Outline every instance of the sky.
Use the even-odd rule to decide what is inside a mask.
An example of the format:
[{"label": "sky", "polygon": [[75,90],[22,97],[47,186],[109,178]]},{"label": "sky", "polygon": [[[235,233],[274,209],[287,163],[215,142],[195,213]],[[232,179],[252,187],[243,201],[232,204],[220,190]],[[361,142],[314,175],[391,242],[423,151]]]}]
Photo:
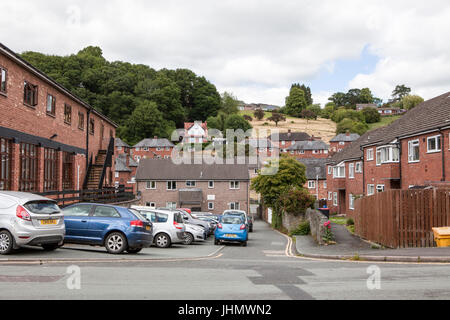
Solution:
[{"label": "sky", "polygon": [[354,88],[370,88],[375,96],[388,101],[396,85],[404,84],[412,88],[412,93],[428,99],[450,91],[450,3],[446,0],[410,1],[358,0],[269,0],[163,0],[98,1],[80,0],[44,0],[34,1],[16,0],[2,3],[0,26],[0,42],[16,52],[35,51],[58,55],[70,55],[90,45],[101,47],[106,59],[146,64],[156,69],[188,68],[215,84],[219,92],[231,92],[239,99],[249,103],[265,103],[283,106],[292,83],[303,83],[311,88],[315,103],[325,104],[333,93]]}]

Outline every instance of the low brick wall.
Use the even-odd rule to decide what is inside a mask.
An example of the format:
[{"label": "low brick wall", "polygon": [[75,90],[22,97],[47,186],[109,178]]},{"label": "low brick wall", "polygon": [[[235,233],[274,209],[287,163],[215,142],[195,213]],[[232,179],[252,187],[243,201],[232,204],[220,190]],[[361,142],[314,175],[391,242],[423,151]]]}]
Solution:
[{"label": "low brick wall", "polygon": [[326,231],[326,227],[324,227],[324,224],[330,220],[318,210],[308,209],[306,213],[306,219],[310,222],[311,234],[313,238],[318,244],[323,245],[325,244],[323,238],[325,235]]}]

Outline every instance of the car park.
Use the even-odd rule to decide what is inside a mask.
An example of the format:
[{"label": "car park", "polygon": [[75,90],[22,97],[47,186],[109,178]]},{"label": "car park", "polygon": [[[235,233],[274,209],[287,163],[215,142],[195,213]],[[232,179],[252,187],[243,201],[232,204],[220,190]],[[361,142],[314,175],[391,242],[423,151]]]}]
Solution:
[{"label": "car park", "polygon": [[207,221],[200,219],[195,218],[190,214],[182,209],[178,209],[174,211],[176,211],[180,212],[182,216],[185,223],[194,225],[199,226],[203,228],[207,231],[208,236],[213,233],[214,229],[212,225],[209,221]]},{"label": "car park", "polygon": [[43,197],[28,193],[5,191],[0,191],[0,254],[9,254],[15,249],[25,246],[41,246],[44,250],[51,251],[56,249],[62,245],[64,240],[65,230],[64,216],[55,201]]},{"label": "car park", "polygon": [[184,244],[189,245],[195,242],[202,242],[206,240],[207,238],[207,231],[202,227],[190,224],[185,223],[186,231],[186,235],[185,237]]},{"label": "car park", "polygon": [[247,246],[248,238],[248,229],[243,218],[239,216],[235,215],[229,215],[227,216],[223,216],[215,231],[215,245],[218,245],[222,242],[239,242],[243,244],[243,246]]},{"label": "car park", "polygon": [[78,244],[98,246],[104,246],[109,253],[114,254],[120,254],[126,251],[129,253],[138,253],[144,248],[150,247],[153,241],[152,230],[152,223],[148,221],[138,213],[123,207],[109,205],[88,203],[80,203],[63,208],[66,230],[65,242]]},{"label": "car park", "polygon": [[135,206],[131,206],[131,208],[136,210],[153,224],[153,228],[154,244],[159,248],[167,248],[174,244],[180,244],[184,243],[186,235],[186,229],[182,215],[179,211],[165,210],[159,210],[149,207]]}]

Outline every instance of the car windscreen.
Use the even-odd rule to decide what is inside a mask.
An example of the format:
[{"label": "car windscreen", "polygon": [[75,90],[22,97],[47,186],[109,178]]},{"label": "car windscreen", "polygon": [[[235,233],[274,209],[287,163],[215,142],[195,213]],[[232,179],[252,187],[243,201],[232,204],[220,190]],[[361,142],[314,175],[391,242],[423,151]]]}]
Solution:
[{"label": "car windscreen", "polygon": [[29,211],[36,214],[56,214],[61,212],[60,208],[58,206],[55,202],[43,200],[44,201],[32,201],[25,204],[24,207]]},{"label": "car windscreen", "polygon": [[226,216],[222,218],[222,224],[243,224],[243,219],[237,216]]},{"label": "car windscreen", "polygon": [[152,223],[166,223],[168,220],[169,215],[168,214],[150,211],[141,210],[140,213],[146,216]]}]

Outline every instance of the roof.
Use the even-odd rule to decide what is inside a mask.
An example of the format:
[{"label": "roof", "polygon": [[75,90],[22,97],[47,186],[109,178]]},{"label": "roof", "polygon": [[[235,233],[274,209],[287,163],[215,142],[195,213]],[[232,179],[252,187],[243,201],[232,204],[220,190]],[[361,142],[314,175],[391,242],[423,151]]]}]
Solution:
[{"label": "roof", "polygon": [[372,107],[370,108],[375,108],[379,107],[375,104],[356,104],[356,108],[358,109],[359,108],[365,108]]},{"label": "roof", "polygon": [[297,150],[327,150],[329,149],[329,145],[322,141],[318,141],[314,140],[316,141],[299,141],[287,149],[288,151]]},{"label": "roof", "polygon": [[115,147],[125,147],[130,148],[130,146],[122,140],[119,138],[115,138]]},{"label": "roof", "polygon": [[[279,141],[306,141],[311,139],[311,136],[304,132],[289,132],[287,133],[279,133]],[[272,134],[270,137],[270,138],[272,141],[274,136],[276,136]]]},{"label": "roof", "polygon": [[436,131],[440,128],[450,127],[450,91],[444,94],[422,103],[410,110],[400,118],[386,127],[382,128],[382,132],[383,133],[362,144],[365,145],[381,145],[390,143],[398,138],[403,138],[409,136],[418,135],[430,131]]},{"label": "roof", "polygon": [[331,142],[352,142],[357,140],[361,136],[358,134],[348,134],[350,135],[344,134],[339,134],[330,141]]},{"label": "roof", "polygon": [[42,80],[48,83],[52,86],[68,96],[72,99],[86,108],[98,116],[114,126],[117,129],[118,125],[110,119],[104,115],[97,111],[91,106],[73,93],[66,88],[32,65],[18,55],[10,49],[1,43],[0,44],[0,53],[4,54],[12,60],[23,67],[36,76]]},{"label": "roof", "polygon": [[298,159],[299,162],[303,163],[306,167],[306,176],[308,180],[315,180],[317,179],[321,180],[325,180],[327,179],[327,175],[326,164],[328,160],[329,159]]},{"label": "roof", "polygon": [[[118,155],[115,160],[115,171],[118,172],[131,172],[133,171],[129,168],[131,167],[138,167],[138,163],[130,156],[122,153]],[[126,165],[127,159],[128,156],[128,166]]]},{"label": "roof", "polygon": [[171,160],[149,159],[142,159],[139,164],[136,176],[136,180],[140,181],[145,180],[163,180],[184,181],[188,180],[197,181],[224,180],[249,181],[249,166],[246,164],[235,164],[231,165],[223,164],[215,164],[211,165],[205,164],[176,164]]},{"label": "roof", "polygon": [[190,123],[186,123],[184,124],[185,128],[186,131],[191,129],[195,124],[199,124],[206,132],[208,130],[206,121],[205,123],[204,123],[200,121],[195,121],[197,122]]},{"label": "roof", "polygon": [[141,148],[146,147],[151,148],[160,147],[174,147],[174,144],[167,139],[163,138],[156,138],[152,139],[145,139],[140,142],[134,146],[132,147],[135,148]]}]

